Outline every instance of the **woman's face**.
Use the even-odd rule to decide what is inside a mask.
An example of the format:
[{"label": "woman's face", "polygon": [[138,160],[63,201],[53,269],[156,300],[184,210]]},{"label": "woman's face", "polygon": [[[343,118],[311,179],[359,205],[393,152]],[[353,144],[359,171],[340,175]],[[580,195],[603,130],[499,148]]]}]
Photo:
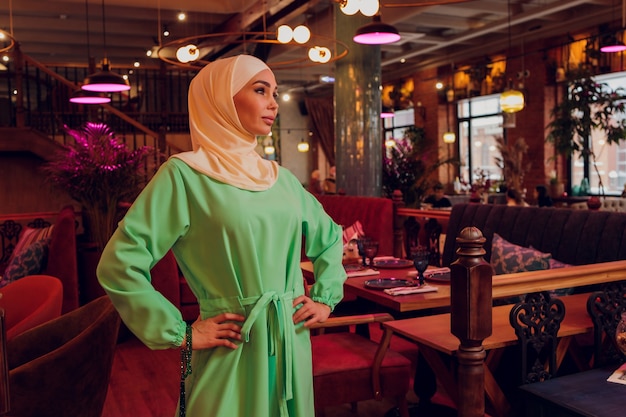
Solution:
[{"label": "woman's face", "polygon": [[276,80],[271,70],[267,69],[262,71],[253,77],[233,98],[239,119],[245,129],[255,135],[267,135],[271,132],[271,127],[277,115],[278,108],[277,97],[278,97]]}]

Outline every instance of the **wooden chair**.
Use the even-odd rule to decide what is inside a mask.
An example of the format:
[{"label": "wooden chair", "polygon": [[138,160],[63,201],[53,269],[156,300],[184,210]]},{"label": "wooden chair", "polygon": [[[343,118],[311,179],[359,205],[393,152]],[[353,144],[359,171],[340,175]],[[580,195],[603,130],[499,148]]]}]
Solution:
[{"label": "wooden chair", "polygon": [[357,402],[372,399],[395,398],[400,417],[409,417],[406,396],[410,388],[411,363],[409,359],[389,348],[392,333],[386,330],[379,343],[373,341],[353,332],[330,333],[324,334],[322,329],[340,326],[351,326],[393,320],[390,314],[368,314],[356,316],[331,317],[324,323],[318,323],[313,327],[311,339],[316,414],[323,417],[325,407],[351,403],[354,412]]},{"label": "wooden chair", "polygon": [[518,338],[521,355],[521,383],[525,384],[543,381],[552,378],[557,371],[556,356],[559,327],[565,316],[565,305],[559,298],[551,298],[548,292],[528,293],[524,300],[515,304],[510,311],[509,320]]},{"label": "wooden chair", "polygon": [[626,281],[620,281],[605,284],[601,290],[591,293],[587,302],[587,310],[589,315],[592,319],[594,326],[594,342],[593,367],[598,367],[623,362],[623,356],[617,346],[615,339],[615,334],[617,325],[621,319],[621,313],[626,310]]},{"label": "wooden chair", "polygon": [[23,333],[8,341],[6,347],[9,373],[10,415],[25,417],[63,417],[67,416],[96,417],[101,416],[108,389],[108,385],[112,367],[120,319],[108,296],[102,296],[81,307]]}]

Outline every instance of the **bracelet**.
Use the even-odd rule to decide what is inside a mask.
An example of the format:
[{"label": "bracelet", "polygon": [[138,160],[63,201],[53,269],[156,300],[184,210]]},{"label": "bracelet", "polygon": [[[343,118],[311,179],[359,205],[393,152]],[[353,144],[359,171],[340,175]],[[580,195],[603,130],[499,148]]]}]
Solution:
[{"label": "bracelet", "polygon": [[192,372],[191,358],[192,356],[192,328],[190,324],[187,324],[185,338],[186,343],[185,347],[181,349],[181,373],[180,388],[179,411],[179,417],[186,417],[186,407],[185,384],[185,380]]},{"label": "bracelet", "polygon": [[192,355],[192,326],[189,324],[187,324],[186,329],[186,336],[185,334],[186,345],[181,352],[181,378],[183,379],[192,374],[192,369],[191,359]]}]

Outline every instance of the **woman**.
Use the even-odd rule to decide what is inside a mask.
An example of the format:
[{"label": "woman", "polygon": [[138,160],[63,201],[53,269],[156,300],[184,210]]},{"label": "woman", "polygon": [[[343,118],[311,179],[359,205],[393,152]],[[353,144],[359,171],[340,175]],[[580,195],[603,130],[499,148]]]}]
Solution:
[{"label": "woman", "polygon": [[[194,150],[176,155],[166,162],[132,205],[104,250],[97,272],[99,280],[130,329],[150,348],[159,349],[183,347],[183,355],[192,348],[191,374],[186,380],[186,401],[181,404],[189,417],[314,416],[309,325],[326,320],[334,306],[341,300],[345,274],[342,264],[342,233],[316,200],[289,171],[255,153],[256,135],[268,135],[277,114],[277,88],[274,74],[263,62],[251,56],[242,55],[215,61],[202,69],[192,81],[189,92],[190,131]],[[183,321],[180,311],[151,286],[149,270],[171,248],[200,306],[200,316],[190,327]],[[317,281],[310,290],[310,298],[304,295],[302,274],[299,266],[303,234],[306,239],[306,254],[313,261]]]},{"label": "woman", "polygon": [[550,207],[554,204],[549,194],[546,185],[536,185],[535,190],[535,198],[539,207]]}]

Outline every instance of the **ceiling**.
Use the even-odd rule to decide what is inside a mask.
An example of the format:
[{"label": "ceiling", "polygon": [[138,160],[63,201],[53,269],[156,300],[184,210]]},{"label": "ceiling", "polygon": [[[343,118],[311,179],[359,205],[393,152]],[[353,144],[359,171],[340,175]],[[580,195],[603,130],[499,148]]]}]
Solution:
[{"label": "ceiling", "polygon": [[[292,26],[306,22],[313,31],[333,37],[334,29],[332,10],[338,11],[337,3],[329,0],[86,0],[3,0],[0,5],[0,27],[13,34],[24,53],[45,64],[66,63],[86,65],[88,56],[93,56],[98,63],[106,55],[114,66],[129,66],[138,59],[144,66],[159,62],[144,53],[174,39],[192,36],[203,33],[254,31],[275,31],[278,24],[286,23]],[[381,14],[383,22],[395,25],[403,37],[398,43],[380,47],[384,81],[404,76],[421,69],[460,62],[490,54],[505,52],[510,45],[559,34],[566,43],[568,34],[583,28],[595,27],[607,23],[613,30],[623,26],[622,0],[381,0]],[[280,85],[311,88],[319,84],[319,75],[332,74],[332,63],[304,68],[286,69],[275,68]],[[305,55],[306,48],[284,48],[273,46],[262,50],[270,64]],[[234,48],[226,49],[213,47],[210,60],[221,54],[234,53],[244,47],[251,48],[251,44],[236,43]],[[182,10],[189,16],[186,23],[177,22],[176,16]],[[160,33],[165,26],[171,31],[170,38],[164,38]]]}]

